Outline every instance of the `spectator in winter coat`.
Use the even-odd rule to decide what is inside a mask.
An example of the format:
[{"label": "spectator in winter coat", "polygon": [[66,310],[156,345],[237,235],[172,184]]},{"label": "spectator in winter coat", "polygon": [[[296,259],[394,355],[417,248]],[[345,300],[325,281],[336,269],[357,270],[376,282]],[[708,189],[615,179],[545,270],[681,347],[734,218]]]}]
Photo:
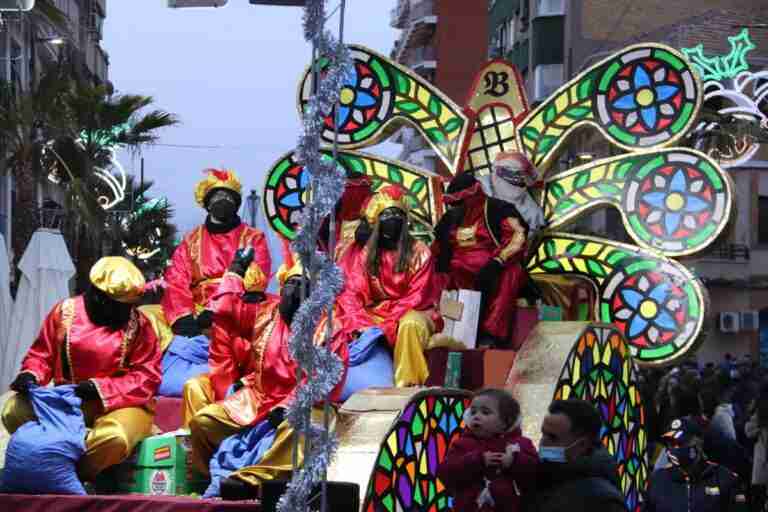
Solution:
[{"label": "spectator in winter coat", "polygon": [[748,438],[755,440],[753,451],[753,465],[751,477],[751,486],[752,510],[759,511],[765,510],[766,487],[768,482],[768,395],[756,401],[751,418],[745,425],[745,433]]},{"label": "spectator in winter coat", "polygon": [[535,478],[538,459],[532,440],[522,436],[520,427],[521,419],[520,407],[516,400],[504,390],[487,389],[477,393],[465,414],[466,429],[459,439],[452,443],[445,458],[438,471],[438,475],[454,497],[454,510],[464,512],[516,512],[520,510],[522,495],[528,492]]},{"label": "spectator in winter coat", "polygon": [[655,471],[651,477],[645,501],[645,512],[746,512],[748,508],[746,496],[742,490],[737,475],[723,466],[707,460],[702,448],[704,432],[694,420],[686,418],[672,420],[669,431],[663,435],[669,454],[669,464],[664,468]]},{"label": "spectator in winter coat", "polygon": [[534,495],[526,497],[525,512],[626,512],[625,499],[619,488],[616,461],[601,445],[599,438],[602,423],[599,413],[588,401],[570,399],[554,401],[549,408],[549,414],[544,418],[541,429],[542,435],[539,450],[540,462]]}]

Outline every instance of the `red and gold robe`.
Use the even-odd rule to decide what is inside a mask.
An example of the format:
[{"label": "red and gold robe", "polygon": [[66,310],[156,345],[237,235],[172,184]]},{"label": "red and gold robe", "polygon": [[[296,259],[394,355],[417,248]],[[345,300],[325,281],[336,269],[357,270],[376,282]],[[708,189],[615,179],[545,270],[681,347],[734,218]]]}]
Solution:
[{"label": "red and gold robe", "polygon": [[161,380],[161,353],[152,325],[145,315],[134,309],[126,328],[114,330],[93,324],[87,316],[83,296],[77,296],[58,303],[46,317],[39,334],[22,363],[21,372],[29,372],[35,376],[39,385],[46,386],[52,379],[56,385],[74,384],[90,379],[96,386],[105,412],[127,407],[137,407],[145,405],[154,397]]},{"label": "red and gold robe", "polygon": [[175,251],[164,277],[166,286],[162,301],[164,315],[170,325],[183,316],[195,314],[206,305],[211,296],[216,292],[222,277],[231,263],[236,251],[241,248],[250,247],[254,248],[254,259],[249,270],[257,275],[253,291],[263,291],[268,284],[271,270],[271,260],[265,235],[259,230],[243,224],[226,233],[216,234],[209,232],[204,225],[199,226],[187,235]]},{"label": "red and gold robe", "polygon": [[435,331],[442,331],[442,319],[437,310],[441,289],[436,279],[434,260],[428,246],[417,240],[414,244],[410,262],[404,272],[396,272],[399,250],[381,251],[379,276],[369,275],[366,264],[368,248],[352,250],[348,256],[342,258],[339,262],[347,278],[351,280],[349,287],[357,288],[358,294],[363,297],[366,312],[375,320],[382,329],[390,344],[393,348],[397,341],[398,323],[410,311],[423,312],[435,325]]},{"label": "red and gold robe", "polygon": [[[244,291],[241,277],[228,272],[212,302],[216,318],[209,360],[211,381],[214,388],[216,397],[232,420],[243,426],[249,426],[262,421],[273,408],[282,405],[287,406],[293,398],[297,387],[296,365],[289,353],[290,328],[283,320],[278,311],[279,299],[269,295],[266,301],[256,304],[242,302],[241,297]],[[357,325],[353,317],[334,316],[334,326],[330,349],[344,362],[345,373],[329,397],[331,401],[337,401],[343,387],[348,361],[348,343],[354,339],[355,332],[371,325]],[[323,317],[316,331],[316,341],[319,345],[325,341],[327,320]],[[239,379],[246,385],[228,398],[222,397],[231,383]]]},{"label": "red and gold robe", "polygon": [[[475,281],[479,271],[493,259],[497,260],[503,267],[495,293],[485,299],[485,310],[481,319],[480,330],[502,340],[510,340],[512,333],[512,322],[518,296],[527,280],[527,275],[522,266],[526,250],[526,230],[516,217],[501,218],[500,235],[498,239],[488,224],[488,201],[479,189],[477,193],[465,199],[465,214],[461,225],[453,227],[450,233],[450,243],[453,250],[449,274],[444,276],[445,289],[476,289]],[[433,244],[433,252],[439,256],[440,241],[436,240]]]}]

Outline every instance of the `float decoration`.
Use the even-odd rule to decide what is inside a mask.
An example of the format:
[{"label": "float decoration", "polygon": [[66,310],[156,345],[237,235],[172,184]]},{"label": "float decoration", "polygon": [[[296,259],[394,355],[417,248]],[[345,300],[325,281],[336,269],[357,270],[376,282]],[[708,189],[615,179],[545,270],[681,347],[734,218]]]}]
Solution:
[{"label": "float decoration", "polygon": [[[429,226],[437,222],[435,206],[436,199],[433,181],[421,171],[401,162],[374,155],[351,151],[338,151],[338,163],[348,176],[352,173],[361,173],[371,177],[373,192],[388,184],[396,184],[406,191],[411,213],[415,219]],[[306,202],[307,187],[310,174],[297,160],[294,152],[290,152],[279,159],[267,173],[263,197],[263,205],[267,221],[276,232],[288,239],[293,239],[295,235],[295,227]],[[321,151],[325,159],[332,159],[333,152],[328,148]]]},{"label": "float decoration", "polygon": [[700,152],[682,147],[664,150],[641,152],[595,161],[554,176],[545,183],[545,215],[551,229],[560,229],[572,221],[581,218],[591,210],[608,205],[615,207],[621,214],[627,232],[640,247],[660,250],[668,256],[682,256],[701,251],[711,244],[730,221],[733,187],[730,177],[719,172],[716,163]]},{"label": "float decoration", "polygon": [[464,427],[462,418],[471,401],[471,392],[457,390],[431,390],[420,392],[412,397],[392,426],[382,442],[369,482],[362,511],[367,512],[410,510],[442,512],[452,510],[452,500],[443,484],[436,476],[438,466],[444,458],[450,443],[459,437]]},{"label": "float decoration", "polygon": [[561,87],[531,113],[518,126],[518,139],[523,150],[542,175],[551,164],[570,133],[578,128],[589,126],[596,128],[607,141],[616,146],[629,151],[670,145],[686,134],[695,119],[701,103],[701,85],[690,66],[678,51],[662,45],[642,44],[628,47],[596,64]]},{"label": "float decoration", "polygon": [[[343,84],[340,93],[340,109],[335,113],[339,147],[343,149],[356,149],[375,145],[390,136],[398,123],[407,122],[416,127],[448,168],[453,170],[457,167],[468,125],[468,121],[461,108],[422,77],[410,70],[363,46],[349,45],[354,63],[354,73],[349,74]],[[300,81],[298,103],[299,113],[304,112],[312,87],[311,66]],[[321,137],[327,144],[334,144],[334,126],[333,115],[326,115]],[[322,72],[328,65],[327,59],[321,57],[319,65]]]},{"label": "float decoration", "polygon": [[622,335],[614,327],[593,325],[585,329],[567,359],[557,384],[553,400],[576,398],[594,403],[600,413],[603,424],[600,434],[601,442],[619,463],[618,471],[620,487],[626,498],[626,504],[629,512],[641,512],[641,496],[645,489],[649,473],[647,458],[648,450],[642,399],[637,385],[637,371]]},{"label": "float decoration", "polygon": [[597,315],[601,322],[614,325],[624,336],[636,361],[655,366],[667,364],[689,353],[700,341],[704,315],[708,300],[706,288],[685,266],[656,252],[597,238],[565,233],[549,233],[541,238],[539,245],[528,261],[527,268],[533,279],[539,274],[558,274],[583,276],[596,284],[598,291]]}]

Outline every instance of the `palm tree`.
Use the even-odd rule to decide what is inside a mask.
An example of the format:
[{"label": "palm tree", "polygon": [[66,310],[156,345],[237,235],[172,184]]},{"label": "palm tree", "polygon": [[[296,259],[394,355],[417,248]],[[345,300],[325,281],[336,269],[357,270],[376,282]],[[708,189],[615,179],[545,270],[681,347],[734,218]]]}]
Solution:
[{"label": "palm tree", "polygon": [[[43,160],[47,169],[61,179],[66,194],[66,208],[75,218],[81,234],[88,239],[92,248],[111,247],[120,240],[115,232],[103,226],[109,226],[108,209],[124,210],[120,206],[122,196],[127,195],[121,182],[110,185],[110,168],[114,165],[115,149],[119,147],[139,152],[143,146],[158,141],[160,129],[178,124],[177,116],[161,110],[142,111],[151,107],[153,101],[152,97],[131,94],[113,95],[108,87],[73,79],[61,98],[67,118],[59,128],[57,136],[48,143]],[[79,254],[77,266],[84,271],[99,254]]]},{"label": "palm tree", "polygon": [[117,204],[108,219],[109,254],[127,256],[143,271],[148,278],[154,278],[161,275],[176,245],[177,228],[171,221],[174,212],[165,197],[152,198],[147,194],[153,185],[152,181],[136,184],[133,176],[128,177],[125,198]]},{"label": "palm tree", "polygon": [[[57,136],[58,127],[62,125],[67,117],[65,106],[61,100],[66,87],[66,82],[57,69],[52,69],[42,77],[32,90],[20,92],[15,90],[13,84],[0,84],[0,144],[5,149],[4,160],[7,170],[13,175],[16,185],[16,195],[13,207],[16,212],[37,212],[37,186],[40,175],[40,163],[45,141]],[[17,216],[14,223],[13,238],[13,246],[15,257],[18,261],[38,223],[34,215]]]},{"label": "palm tree", "polygon": [[[33,80],[32,87],[11,82],[0,84],[0,147],[4,148],[0,162],[5,168],[1,171],[11,173],[15,180],[16,194],[13,206],[14,211],[29,213],[18,217],[14,221],[12,246],[15,260],[19,259],[39,221],[31,212],[37,212],[37,186],[39,178],[38,165],[44,141],[54,136],[55,129],[65,117],[60,98],[66,84],[62,79],[60,68],[56,67],[46,71],[39,81]],[[55,32],[72,37],[67,18],[55,5],[52,0],[37,0],[34,9],[23,14],[22,22],[28,23],[30,36],[34,38],[41,33],[45,35]]]}]

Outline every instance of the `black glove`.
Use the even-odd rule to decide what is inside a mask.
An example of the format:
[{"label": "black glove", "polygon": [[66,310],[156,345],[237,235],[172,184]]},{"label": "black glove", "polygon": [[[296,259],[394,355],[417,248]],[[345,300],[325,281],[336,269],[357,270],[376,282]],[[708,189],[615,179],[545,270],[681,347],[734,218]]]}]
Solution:
[{"label": "black glove", "polygon": [[365,245],[368,241],[372,233],[371,227],[364,217],[356,229],[355,234],[355,240],[357,244],[361,246]]},{"label": "black glove", "polygon": [[201,331],[211,327],[213,323],[213,312],[206,309],[201,312],[196,318],[197,324],[200,330]]},{"label": "black glove", "polygon": [[437,258],[436,264],[436,268],[437,272],[442,273],[450,273],[450,264],[452,260],[453,256],[453,250],[449,243],[440,243],[440,252]]},{"label": "black glove", "polygon": [[76,386],[74,391],[75,395],[79,397],[84,402],[86,401],[99,399],[99,394],[97,389],[94,383],[90,380],[86,380],[81,382]]},{"label": "black glove", "polygon": [[10,385],[10,389],[17,392],[21,394],[26,394],[32,386],[37,384],[36,378],[33,374],[26,372],[21,372]]},{"label": "black glove", "polygon": [[232,392],[234,393],[238,391],[244,387],[244,383],[240,380],[236,380],[232,385]]},{"label": "black glove", "polygon": [[199,326],[197,321],[193,315],[186,315],[178,319],[173,323],[172,328],[173,333],[180,336],[190,337],[194,337],[203,333]]},{"label": "black glove", "polygon": [[477,289],[490,296],[496,289],[503,268],[502,264],[495,259],[491,259],[488,263],[481,268],[476,277],[475,284]]},{"label": "black glove", "polygon": [[254,252],[252,246],[247,248],[242,248],[237,250],[230,265],[228,270],[243,277],[254,258]]},{"label": "black glove", "polygon": [[463,206],[456,206],[447,210],[441,218],[434,230],[435,235],[438,240],[449,240],[450,232],[454,227],[461,225],[465,215],[465,211]]},{"label": "black glove", "polygon": [[258,303],[263,302],[266,298],[265,292],[259,292],[253,291],[255,292],[247,292],[242,295],[242,301],[246,303]]},{"label": "black glove", "polygon": [[284,421],[285,417],[286,409],[282,407],[277,407],[272,409],[268,415],[267,420],[272,428],[277,429],[282,422]]}]

